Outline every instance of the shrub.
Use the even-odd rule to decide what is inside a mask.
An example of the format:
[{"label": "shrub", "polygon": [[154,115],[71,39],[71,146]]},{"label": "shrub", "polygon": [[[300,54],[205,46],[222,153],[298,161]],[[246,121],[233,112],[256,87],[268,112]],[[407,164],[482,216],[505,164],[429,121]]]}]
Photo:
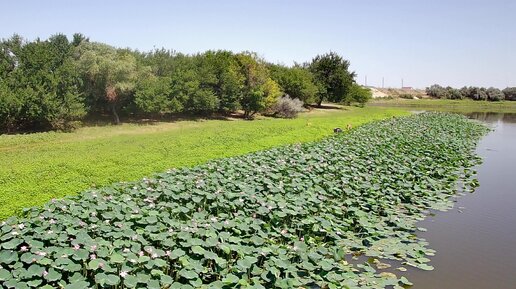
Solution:
[{"label": "shrub", "polygon": [[412,94],[404,93],[402,94],[401,95],[400,93],[399,98],[406,99],[414,99],[414,96]]},{"label": "shrub", "polygon": [[372,92],[367,88],[365,88],[355,83],[350,87],[348,94],[342,102],[347,105],[351,104],[352,103],[357,103],[361,106],[363,106],[368,100],[372,98]]},{"label": "shrub", "polygon": [[304,110],[302,101],[296,98],[290,98],[289,96],[285,96],[278,99],[277,103],[273,106],[272,111],[273,109],[273,115],[278,117],[285,118],[295,118],[298,114],[298,113],[303,111]]}]

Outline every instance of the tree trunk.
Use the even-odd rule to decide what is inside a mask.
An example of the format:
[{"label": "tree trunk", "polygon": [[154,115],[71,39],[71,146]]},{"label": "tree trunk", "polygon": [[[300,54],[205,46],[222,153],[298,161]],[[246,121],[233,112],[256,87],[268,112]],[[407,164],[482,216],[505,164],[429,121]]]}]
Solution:
[{"label": "tree trunk", "polygon": [[114,103],[111,104],[112,111],[114,118],[115,123],[116,125],[120,124],[120,121],[119,116],[116,110],[116,104]]},{"label": "tree trunk", "polygon": [[323,106],[322,105],[323,98],[322,97],[320,98],[319,99],[317,103],[317,105],[319,108]]}]

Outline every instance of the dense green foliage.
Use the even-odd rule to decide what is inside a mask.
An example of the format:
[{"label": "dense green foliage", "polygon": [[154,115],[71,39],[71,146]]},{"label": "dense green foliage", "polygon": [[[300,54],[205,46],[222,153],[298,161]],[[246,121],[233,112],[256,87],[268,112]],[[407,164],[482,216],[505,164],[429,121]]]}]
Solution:
[{"label": "dense green foliage", "polygon": [[291,68],[279,65],[270,65],[271,77],[275,81],[282,87],[284,93],[291,98],[296,98],[307,104],[315,103],[318,89],[314,81],[313,76],[308,69],[297,65]]},{"label": "dense green foliage", "polygon": [[172,167],[180,167],[197,165],[213,159],[239,155],[280,145],[312,141],[331,134],[334,127],[356,126],[370,121],[408,114],[404,110],[395,109],[350,107],[342,110],[315,110],[301,114],[295,119],[261,118],[255,121],[215,120],[164,122],[146,124],[132,124],[126,123],[116,126],[93,126],[81,128],[71,133],[50,132],[20,135],[0,135],[0,220],[9,217],[23,208],[40,205],[53,198],[58,198],[77,193],[92,186],[103,186],[115,182],[140,179],[153,173],[163,171]]},{"label": "dense green foliage", "polygon": [[[86,116],[92,118],[112,114],[114,124],[120,123],[120,117],[129,116],[133,119],[153,117],[163,118],[175,114],[206,115],[231,113],[242,110],[245,118],[252,119],[256,113],[266,113],[272,108],[279,98],[285,95],[302,100],[307,105],[325,100],[342,103],[347,95],[355,74],[347,72],[350,63],[335,53],[315,57],[313,63],[291,67],[270,64],[253,52],[208,51],[191,55],[187,55],[163,49],[146,52],[116,48],[102,43],[92,42],[80,34],[74,34],[72,42],[64,35],[58,34],[46,40],[27,41],[16,35],[0,42],[0,132],[9,132],[54,129],[71,129]],[[328,72],[332,76],[324,77]]]},{"label": "dense green foliage", "polygon": [[55,35],[45,41],[38,40],[25,44],[20,37],[15,36],[8,40],[0,42],[0,130],[11,131],[28,128],[41,129],[49,127],[57,129],[65,129],[76,120],[80,119],[86,113],[81,94],[79,89],[80,79],[74,63],[71,58],[75,46],[63,35]]},{"label": "dense green foliage", "polygon": [[308,66],[314,77],[314,79],[318,89],[317,94],[317,103],[319,107],[323,101],[338,102],[346,101],[345,100],[354,82],[355,73],[349,71],[349,67],[350,63],[339,55],[333,52],[316,56]]},{"label": "dense green foliage", "polygon": [[476,87],[464,87],[460,89],[453,88],[449,86],[447,87],[443,87],[437,84],[434,84],[426,89],[426,92],[429,96],[441,99],[470,99],[477,100],[500,101],[505,99],[510,100],[516,100],[513,95],[514,91],[512,88],[507,88],[502,91],[499,89],[491,87],[490,88]]},{"label": "dense green foliage", "polygon": [[[467,187],[474,184],[471,167],[479,161],[474,154],[475,144],[487,129],[458,115],[436,114],[423,114],[364,125],[347,135],[332,137],[313,143],[283,147],[228,159],[223,159],[189,169],[171,170],[142,181],[87,191],[76,197],[52,201],[43,207],[26,211],[25,218],[11,218],[0,226],[0,283],[6,288],[85,288],[164,288],[382,288],[410,284],[406,278],[380,272],[381,259],[400,260],[404,265],[429,270],[428,257],[434,254],[425,241],[415,236],[416,224],[429,208],[446,209],[452,204],[448,197],[455,195],[459,179]],[[356,265],[346,262],[352,252],[377,259],[374,265],[367,263]]]}]

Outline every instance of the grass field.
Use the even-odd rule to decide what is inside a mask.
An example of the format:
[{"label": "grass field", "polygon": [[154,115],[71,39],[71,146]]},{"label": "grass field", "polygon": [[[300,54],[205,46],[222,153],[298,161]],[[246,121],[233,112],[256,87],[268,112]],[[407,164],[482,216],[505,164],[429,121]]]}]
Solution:
[{"label": "grass field", "polygon": [[379,106],[394,107],[407,108],[415,110],[424,110],[456,112],[464,113],[479,112],[487,112],[516,113],[516,101],[508,101],[492,102],[484,101],[462,100],[427,99],[421,99],[417,100],[409,99],[378,99],[373,101],[368,105],[373,106]]},{"label": "grass field", "polygon": [[133,124],[125,124],[118,126],[86,127],[71,133],[59,133],[53,132],[22,135],[0,135],[0,209],[0,219],[6,218],[22,208],[39,205],[51,199],[73,194],[93,186],[103,186],[114,182],[135,180],[174,167],[192,166],[212,159],[233,156],[286,144],[313,141],[331,134],[334,127],[345,127],[349,124],[355,126],[374,120],[395,116],[408,114],[408,112],[393,108],[369,107],[364,108],[351,107],[338,110],[318,110],[303,114],[299,118],[286,120],[269,118],[252,121],[232,120],[216,120],[184,121],[143,125]]}]

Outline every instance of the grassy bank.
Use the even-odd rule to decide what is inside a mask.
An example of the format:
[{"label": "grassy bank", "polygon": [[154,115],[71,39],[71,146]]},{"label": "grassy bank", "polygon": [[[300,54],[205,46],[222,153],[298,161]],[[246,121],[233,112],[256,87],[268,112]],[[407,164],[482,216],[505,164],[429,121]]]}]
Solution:
[{"label": "grassy bank", "polygon": [[342,110],[319,110],[304,114],[296,119],[265,119],[253,121],[227,120],[184,121],[172,123],[157,123],[150,125],[125,124],[118,126],[88,127],[80,129],[72,133],[42,133],[26,135],[0,135],[0,215],[0,219],[7,217],[24,207],[39,205],[51,199],[73,194],[92,186],[103,186],[113,182],[135,180],[172,167],[180,167],[196,165],[212,159],[237,155],[291,143],[314,141],[332,133],[333,127],[345,127],[349,124],[356,126],[370,121],[408,113],[402,110],[376,107],[358,108],[353,107]]},{"label": "grassy bank", "polygon": [[492,102],[484,101],[462,100],[429,99],[421,99],[417,100],[407,99],[378,99],[373,101],[368,105],[373,106],[395,107],[406,108],[417,110],[421,110],[442,111],[466,113],[477,112],[485,112],[516,113],[516,101],[508,101]]}]

